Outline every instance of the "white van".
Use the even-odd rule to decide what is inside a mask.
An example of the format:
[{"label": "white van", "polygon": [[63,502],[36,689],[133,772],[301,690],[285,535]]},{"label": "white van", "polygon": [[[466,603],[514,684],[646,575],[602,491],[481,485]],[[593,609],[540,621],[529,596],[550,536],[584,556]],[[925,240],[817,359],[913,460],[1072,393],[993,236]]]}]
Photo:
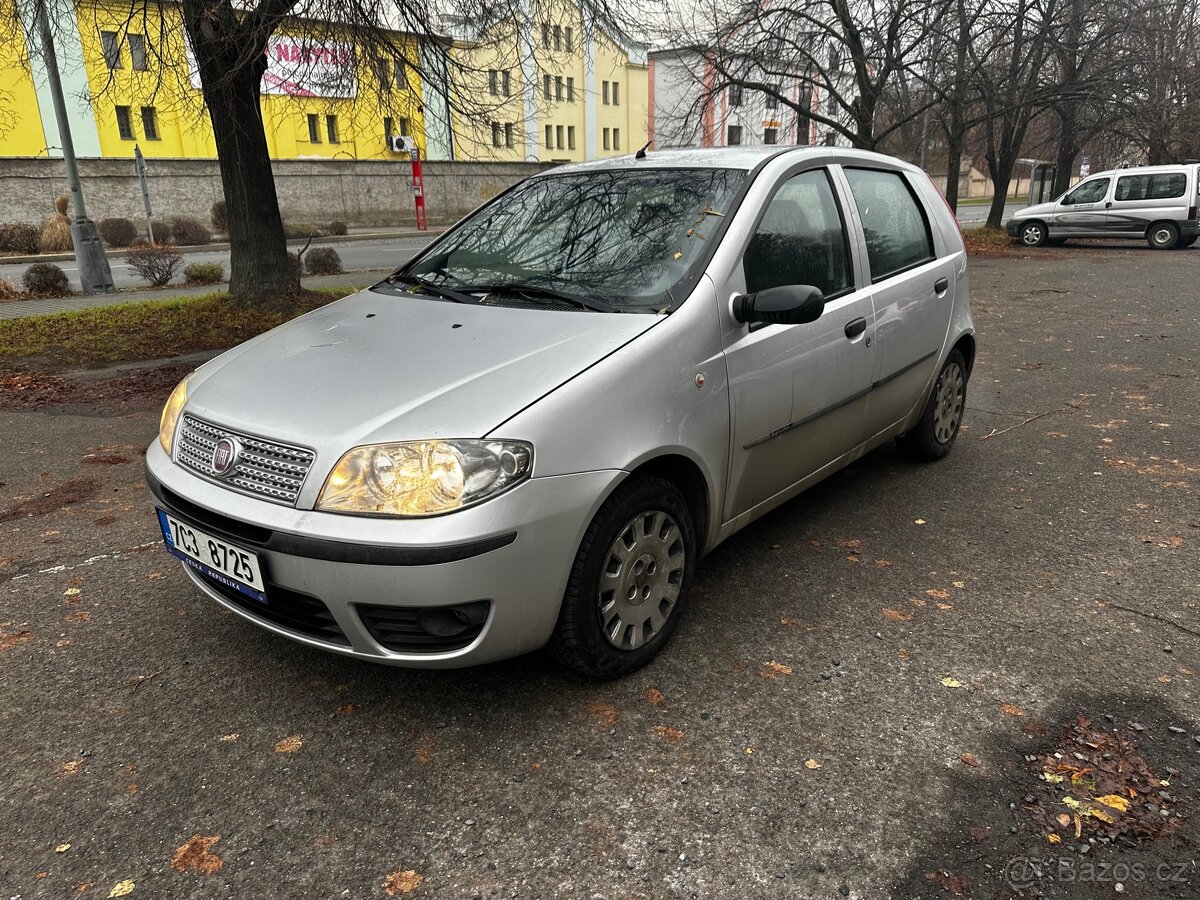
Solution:
[{"label": "white van", "polygon": [[1028,247],[1062,243],[1071,238],[1145,238],[1154,249],[1180,249],[1192,246],[1200,235],[1198,216],[1198,165],[1188,164],[1127,168],[1098,173],[1083,180],[1056,200],[1027,207],[1015,213],[1006,226],[1007,233]]}]

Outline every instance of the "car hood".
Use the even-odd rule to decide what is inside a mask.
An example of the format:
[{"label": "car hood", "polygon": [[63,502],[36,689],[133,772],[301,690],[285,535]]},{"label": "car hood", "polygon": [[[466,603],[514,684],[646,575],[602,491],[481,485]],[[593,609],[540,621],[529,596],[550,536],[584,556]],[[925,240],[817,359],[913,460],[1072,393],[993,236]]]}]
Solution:
[{"label": "car hood", "polygon": [[520,410],[660,321],[658,315],[559,311],[461,304],[416,296],[365,290],[298,318],[220,356],[198,370],[189,391],[186,412],[230,429],[314,449],[329,467],[348,448],[366,443],[417,439],[482,437]]},{"label": "car hood", "polygon": [[1017,211],[1012,215],[1012,219],[1021,219],[1049,214],[1054,210],[1055,202],[1051,201],[1028,206]]}]

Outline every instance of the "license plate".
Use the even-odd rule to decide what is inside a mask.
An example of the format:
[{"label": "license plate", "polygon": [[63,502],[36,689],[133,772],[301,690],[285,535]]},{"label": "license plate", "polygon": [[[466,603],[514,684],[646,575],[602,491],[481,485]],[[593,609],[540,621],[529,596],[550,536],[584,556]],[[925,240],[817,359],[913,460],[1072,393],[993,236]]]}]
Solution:
[{"label": "license plate", "polygon": [[207,576],[260,602],[267,603],[259,562],[256,553],[232,545],[188,523],[180,521],[159,508],[157,512],[167,551]]}]

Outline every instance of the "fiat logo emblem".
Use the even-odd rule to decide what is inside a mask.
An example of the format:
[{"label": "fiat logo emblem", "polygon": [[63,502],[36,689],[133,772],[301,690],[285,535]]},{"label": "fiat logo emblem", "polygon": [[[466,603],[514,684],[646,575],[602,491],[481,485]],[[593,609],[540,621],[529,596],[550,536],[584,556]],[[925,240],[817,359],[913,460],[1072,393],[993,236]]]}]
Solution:
[{"label": "fiat logo emblem", "polygon": [[232,471],[239,457],[240,449],[236,441],[230,438],[222,438],[216,444],[213,450],[211,464],[215,474],[224,475]]}]

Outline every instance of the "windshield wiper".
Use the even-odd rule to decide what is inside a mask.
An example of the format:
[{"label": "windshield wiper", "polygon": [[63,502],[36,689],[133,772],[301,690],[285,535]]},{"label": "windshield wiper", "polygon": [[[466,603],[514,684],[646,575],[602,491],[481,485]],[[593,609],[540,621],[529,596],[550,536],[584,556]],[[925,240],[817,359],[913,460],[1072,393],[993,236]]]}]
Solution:
[{"label": "windshield wiper", "polygon": [[470,294],[439,286],[432,282],[419,276],[408,274],[395,273],[386,280],[389,284],[401,282],[417,285],[434,294],[460,303],[475,304],[480,304],[483,300]]},{"label": "windshield wiper", "polygon": [[523,282],[506,282],[492,285],[472,285],[464,289],[475,291],[485,291],[493,293],[498,293],[508,291],[525,294],[534,294],[575,305],[581,308],[601,312],[620,312],[619,308],[602,300],[580,297],[540,285]]}]

